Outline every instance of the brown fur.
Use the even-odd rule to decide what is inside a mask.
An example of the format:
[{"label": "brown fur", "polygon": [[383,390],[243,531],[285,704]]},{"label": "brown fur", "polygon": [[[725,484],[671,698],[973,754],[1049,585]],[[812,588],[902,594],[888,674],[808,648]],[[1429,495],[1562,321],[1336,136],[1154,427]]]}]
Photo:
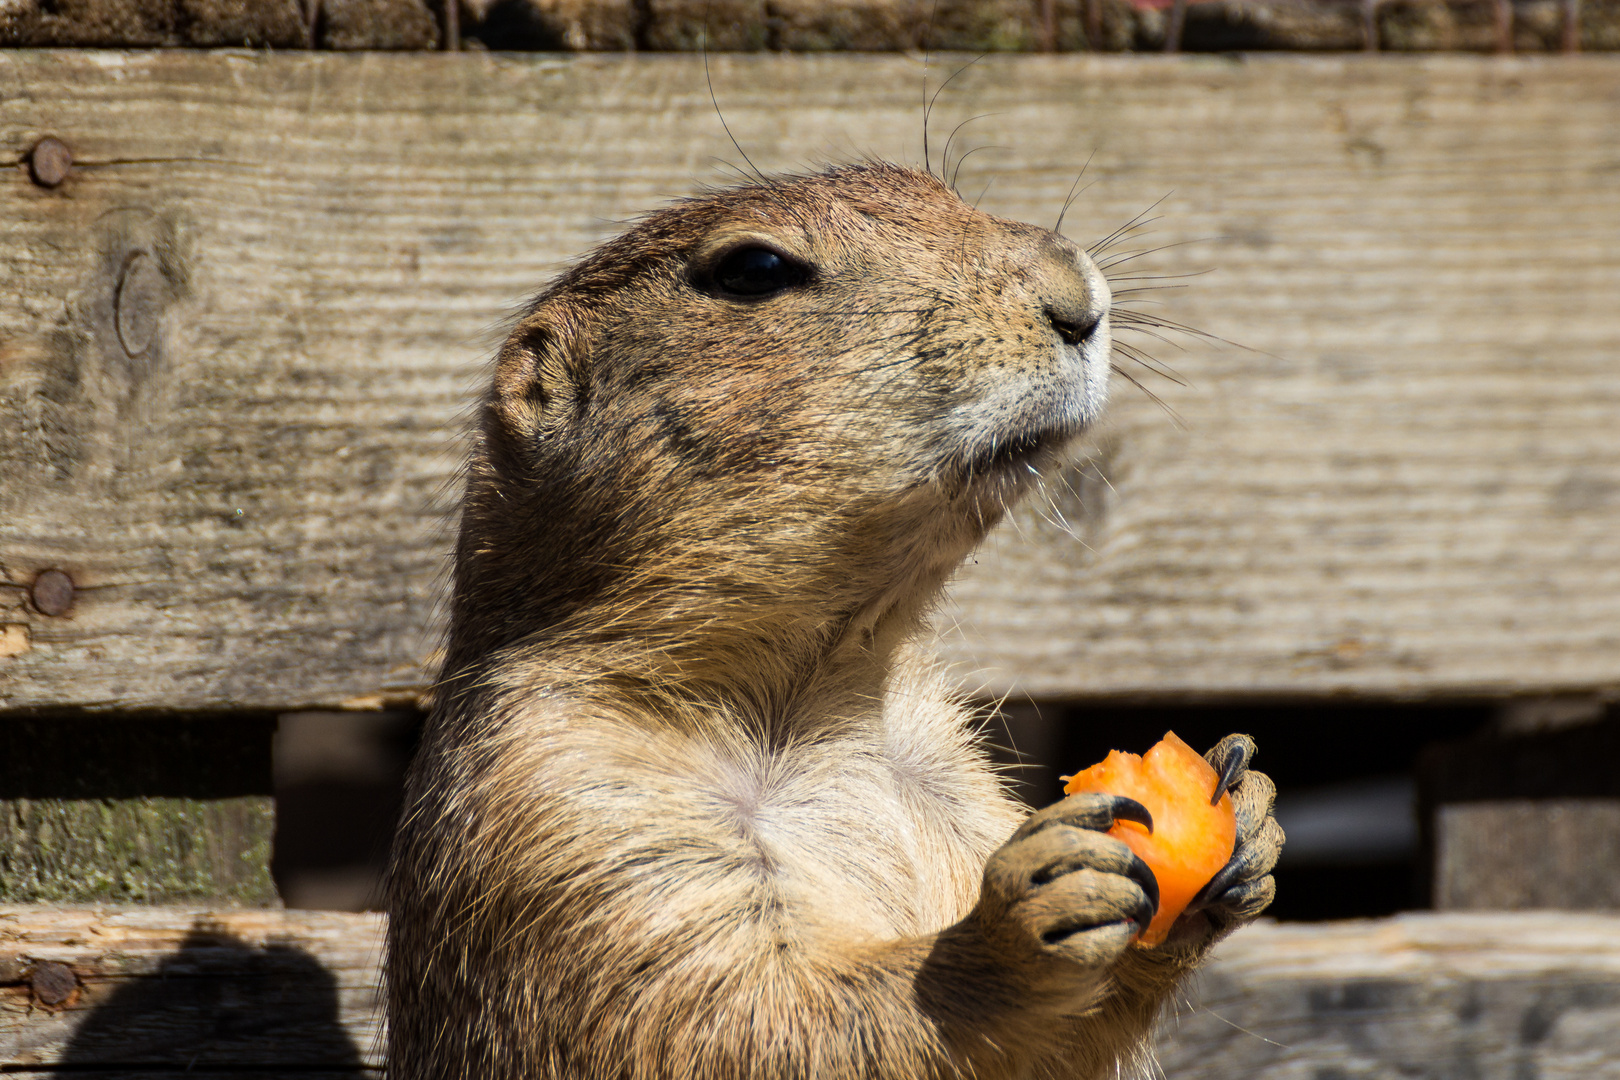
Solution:
[{"label": "brown fur", "polygon": [[[1097,797],[1075,797],[1028,818],[984,762],[972,717],[914,642],[947,576],[1101,406],[1108,367],[1107,287],[1085,256],[1057,234],[974,211],[931,176],[875,163],[730,189],[658,212],[590,255],[540,296],[501,350],[470,467],[456,566],[451,630],[437,704],[413,771],[391,872],[388,983],[392,1078],[692,1078],[1095,1077],[1132,1060],[1163,1000],[1219,930],[1265,906],[1279,833],[1269,818],[1269,781],[1251,772],[1239,783],[1245,865],[1232,894],[1182,921],[1171,943],[1151,951],[1127,945],[1143,896]],[[814,270],[803,284],[757,300],[724,295],[706,275],[730,249],[765,242]],[[1084,344],[1062,344],[1062,333],[1096,322]]]}]

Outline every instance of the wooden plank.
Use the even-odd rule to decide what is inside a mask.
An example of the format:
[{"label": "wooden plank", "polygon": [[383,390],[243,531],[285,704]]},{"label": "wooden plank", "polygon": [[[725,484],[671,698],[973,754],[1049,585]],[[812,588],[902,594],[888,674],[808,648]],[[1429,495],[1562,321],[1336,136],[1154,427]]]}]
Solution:
[{"label": "wooden plank", "polygon": [[[1386,920],[1320,924],[1256,925],[1224,942],[1184,1003],[1166,1018],[1155,1046],[1159,1064],[1172,1080],[1346,1076],[1473,1077],[1479,1080],[1514,1080],[1526,1076],[1609,1076],[1620,1057],[1620,916],[1562,913],[1412,915]],[[383,917],[306,912],[197,912],[180,909],[57,910],[0,906],[0,1061],[11,1074],[33,1066],[41,1077],[68,1066],[97,1071],[122,1066],[135,1076],[177,1075],[192,1061],[195,1073],[277,1066],[347,1075],[379,1066],[383,1039],[376,979]]]},{"label": "wooden plank", "polygon": [[1435,824],[1434,904],[1439,909],[1510,910],[1537,908],[1620,910],[1620,799],[1515,799],[1438,806]]},{"label": "wooden plank", "polygon": [[1417,771],[1418,806],[1431,873],[1433,906],[1440,909],[1505,910],[1552,907],[1570,910],[1620,910],[1620,771],[1613,766],[1620,749],[1620,719],[1604,719],[1598,702],[1558,700],[1527,704],[1491,731],[1457,743],[1433,745],[1422,754]]},{"label": "wooden plank", "polygon": [[1174,1080],[1278,1080],[1391,1077],[1515,1080],[1526,1077],[1613,1077],[1620,1050],[1620,918],[1551,912],[1513,915],[1407,915],[1388,920],[1263,926],[1241,932],[1222,945],[1186,1008],[1165,1022],[1156,1048],[1163,1075]]},{"label": "wooden plank", "polygon": [[[462,46],[500,50],[647,51],[743,51],[914,50],[929,42],[935,50],[994,51],[1162,51],[1169,12],[1117,0],[1095,4],[1066,0],[1038,6],[1016,0],[945,0],[925,5],[909,0],[710,0],[703,3],[634,4],[624,0],[505,0],[469,0],[457,10],[419,0],[325,0],[317,7],[284,0],[238,3],[143,4],[122,0],[9,0],[0,10],[0,46],[169,46],[358,49],[429,49],[445,47],[439,21],[455,11]],[[1387,50],[1493,51],[1506,45],[1522,53],[1565,49],[1565,22],[1559,7],[1544,1],[1498,6],[1488,0],[1389,0],[1369,9],[1325,0],[1223,0],[1188,5],[1180,37],[1181,50],[1215,52],[1264,49],[1355,50],[1366,48],[1369,22],[1378,47]],[[1589,0],[1571,11],[1575,41],[1583,51],[1613,50],[1620,39],[1620,4]]]},{"label": "wooden plank", "polygon": [[[961,119],[993,112],[961,136],[1006,147],[967,159],[960,186],[1000,214],[1050,222],[1084,162],[1091,186],[1068,215],[1067,232],[1090,243],[1167,197],[1143,246],[1182,244],[1117,268],[1115,275],[1200,273],[1155,310],[1249,347],[1192,341],[1168,356],[1187,388],[1135,371],[1182,416],[1182,425],[1123,381],[1093,461],[997,534],[960,582],[946,646],[971,688],[1038,696],[1609,691],[1620,685],[1620,304],[1620,60],[1149,59],[986,57],[953,82],[935,116],[936,149]],[[726,174],[714,159],[731,158],[698,57],[385,56],[0,52],[0,142],[16,159],[47,132],[69,143],[79,165],[60,187],[36,187],[21,168],[0,187],[0,435],[0,707],[365,707],[413,697],[430,671],[459,422],[503,317],[563,263],[637,212]],[[733,132],[763,169],[871,152],[914,161],[920,155],[919,58],[713,56],[713,86]],[[54,567],[75,584],[67,613],[48,616],[27,600],[35,576]]]},{"label": "wooden plank", "polygon": [[0,903],[118,903],[280,906],[270,864],[277,826],[271,769],[275,717],[233,715],[227,724],[216,717],[65,717],[12,719],[0,725]]},{"label": "wooden plank", "polygon": [[[94,1070],[98,1080],[234,1080],[242,1075],[242,1069],[222,1072],[159,1066],[151,1068],[115,1068]],[[247,1070],[258,1080],[358,1080],[380,1076],[380,1070],[362,1068],[337,1070],[290,1068],[268,1065]],[[6,1073],[8,1077],[23,1080],[40,1080],[63,1077],[63,1072],[30,1069]]]},{"label": "wooden plank", "polygon": [[172,908],[74,909],[0,906],[0,1062],[10,1071],[37,1065],[54,1069],[126,1067],[133,1075],[277,1065],[300,1075],[317,1068],[350,1075],[378,1066],[383,1037],[378,984],[382,925],[381,916],[313,912],[247,911],[210,912]]}]

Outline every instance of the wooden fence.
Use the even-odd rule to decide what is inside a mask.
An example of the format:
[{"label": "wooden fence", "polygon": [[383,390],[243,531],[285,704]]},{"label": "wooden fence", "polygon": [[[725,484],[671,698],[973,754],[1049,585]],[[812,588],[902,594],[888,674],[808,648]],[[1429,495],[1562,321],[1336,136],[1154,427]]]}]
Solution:
[{"label": "wooden fence", "polygon": [[[1620,915],[1553,914],[1423,915],[1316,926],[1260,924],[1235,934],[1163,1023],[1154,1049],[1159,1069],[1175,1080],[1293,1080],[1300,1077],[1470,1077],[1479,1080],[1614,1076],[1620,1011]],[[200,912],[162,908],[52,911],[0,907],[0,1054],[8,1075],[61,1076],[63,1070],[156,1080],[234,1075],[352,1077],[379,1069],[385,1037],[378,998],[381,916],[301,912]]]},{"label": "wooden fence", "polygon": [[[0,894],[29,873],[66,881],[137,871],[46,840],[125,829],[218,901],[267,900],[269,729],[278,711],[415,704],[429,685],[463,416],[504,318],[560,266],[632,216],[741,165],[715,116],[709,90],[753,163],[782,170],[870,154],[920,161],[923,89],[966,62],[905,56],[709,57],[651,56],[357,55],[0,51],[0,151],[17,164],[0,178],[0,726]],[[941,637],[971,691],[1044,700],[1615,696],[1620,677],[1620,59],[1123,58],[985,57],[952,81],[933,114],[934,168],[947,135],[961,190],[998,214],[1050,223],[1085,166],[1068,233],[1089,244],[1136,220],[1149,222],[1112,271],[1120,288],[1168,286],[1157,311],[1210,334],[1147,342],[1182,382],[1128,367],[1153,396],[1123,383],[1086,459],[996,535],[960,579]],[[1384,923],[1258,928],[1235,938],[1160,1052],[1170,1076],[1603,1076],[1613,1072],[1620,977],[1612,918],[1570,914],[1409,917]],[[6,1071],[353,1073],[375,1066],[375,918],[301,913],[19,908],[0,909],[0,1058]],[[188,756],[105,780],[141,753],[100,739],[95,770],[70,725],[163,713]],[[1612,820],[1614,778],[1587,762],[1592,788],[1562,792],[1539,771],[1520,796],[1578,795],[1587,825]],[[209,780],[207,729],[237,733],[233,780]],[[1487,848],[1507,816],[1459,816]]]}]

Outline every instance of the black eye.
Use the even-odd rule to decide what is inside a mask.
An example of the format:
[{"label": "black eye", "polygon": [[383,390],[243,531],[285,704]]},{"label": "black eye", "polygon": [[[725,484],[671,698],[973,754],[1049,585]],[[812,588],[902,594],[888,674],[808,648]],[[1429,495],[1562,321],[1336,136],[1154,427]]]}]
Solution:
[{"label": "black eye", "polygon": [[755,297],[776,293],[801,284],[807,279],[804,267],[763,246],[749,246],[739,248],[725,255],[715,266],[711,274],[713,282],[725,292],[740,296]]}]

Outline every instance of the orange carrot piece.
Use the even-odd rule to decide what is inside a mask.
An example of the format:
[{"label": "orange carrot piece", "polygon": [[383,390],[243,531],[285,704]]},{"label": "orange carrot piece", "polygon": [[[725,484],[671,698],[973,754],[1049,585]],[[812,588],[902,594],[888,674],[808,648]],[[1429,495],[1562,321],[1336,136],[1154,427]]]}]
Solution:
[{"label": "orange carrot piece", "polygon": [[1139,936],[1140,945],[1153,946],[1165,940],[1171,925],[1195,896],[1232,857],[1236,835],[1235,816],[1229,795],[1224,794],[1216,805],[1209,803],[1220,778],[1213,768],[1172,731],[1143,756],[1112,750],[1103,761],[1070,778],[1064,793],[1098,792],[1129,797],[1143,804],[1153,816],[1153,834],[1134,822],[1118,820],[1108,832],[1130,846],[1153,871],[1160,887],[1160,906],[1148,929]]}]

